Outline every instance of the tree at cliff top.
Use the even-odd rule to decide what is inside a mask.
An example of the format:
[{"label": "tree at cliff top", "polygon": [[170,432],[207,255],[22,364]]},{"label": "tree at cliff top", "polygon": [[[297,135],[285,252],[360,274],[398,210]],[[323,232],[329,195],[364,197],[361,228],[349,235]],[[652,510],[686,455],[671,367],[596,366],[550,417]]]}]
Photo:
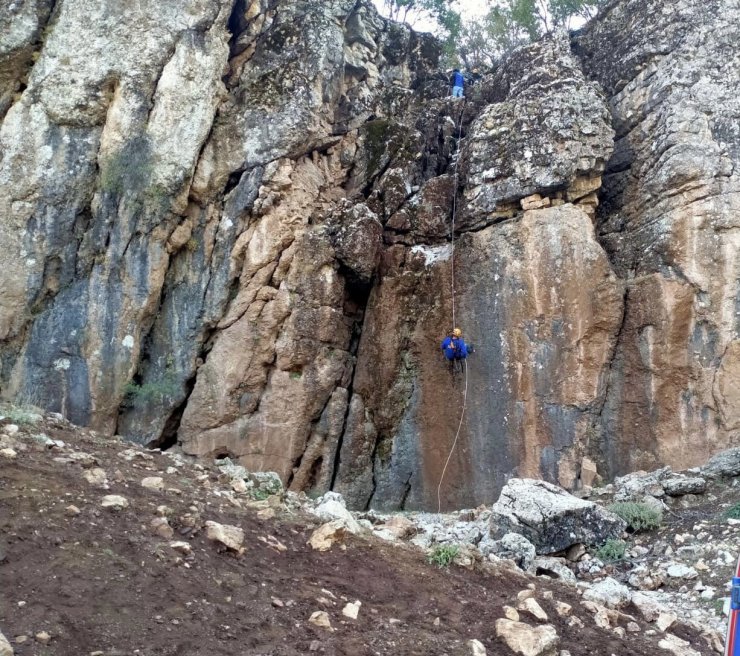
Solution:
[{"label": "tree at cliff top", "polygon": [[433,21],[446,31],[452,31],[459,27],[460,15],[453,8],[454,0],[382,0],[382,11],[392,20],[413,25],[419,21]]},{"label": "tree at cliff top", "polygon": [[570,28],[579,21],[587,20],[595,15],[599,6],[603,5],[603,0],[503,0],[494,4],[484,16],[464,22],[461,28],[457,52],[467,68],[490,67],[504,54],[525,43],[535,41],[559,27]]}]

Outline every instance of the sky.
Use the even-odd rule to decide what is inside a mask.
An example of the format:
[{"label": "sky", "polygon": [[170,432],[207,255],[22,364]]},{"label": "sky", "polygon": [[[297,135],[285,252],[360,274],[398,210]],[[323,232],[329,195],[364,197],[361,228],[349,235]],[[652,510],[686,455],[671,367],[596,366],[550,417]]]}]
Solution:
[{"label": "sky", "polygon": [[[483,15],[490,5],[490,0],[457,0],[456,5],[456,9],[460,11],[464,21],[477,16]],[[435,26],[432,21],[419,21],[412,26],[419,31],[432,30]],[[383,5],[383,0],[373,0],[375,4],[382,13]]]}]

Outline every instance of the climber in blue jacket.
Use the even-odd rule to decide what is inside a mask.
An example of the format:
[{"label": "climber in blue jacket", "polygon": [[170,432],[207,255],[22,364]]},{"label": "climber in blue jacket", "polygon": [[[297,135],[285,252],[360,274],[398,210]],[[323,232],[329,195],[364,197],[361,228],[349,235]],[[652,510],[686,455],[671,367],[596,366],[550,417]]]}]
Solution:
[{"label": "climber in blue jacket", "polygon": [[452,97],[457,98],[463,98],[464,76],[457,67],[453,72],[450,80],[452,89]]},{"label": "climber in blue jacket", "polygon": [[446,359],[452,363],[458,362],[466,359],[471,351],[462,338],[462,332],[460,328],[454,328],[451,334],[443,340],[441,347]]}]

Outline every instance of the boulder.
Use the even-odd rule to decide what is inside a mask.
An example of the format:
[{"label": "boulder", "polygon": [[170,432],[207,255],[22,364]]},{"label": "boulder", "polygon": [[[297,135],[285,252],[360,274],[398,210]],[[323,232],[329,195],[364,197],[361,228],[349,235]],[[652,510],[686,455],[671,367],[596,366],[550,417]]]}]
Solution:
[{"label": "boulder", "polygon": [[523,656],[555,656],[559,639],[556,629],[550,625],[545,625],[534,627],[524,623],[501,618],[496,621],[496,635],[516,654]]},{"label": "boulder", "polygon": [[484,645],[479,640],[475,639],[471,639],[466,642],[466,645],[469,651],[469,656],[487,656],[487,651]]},{"label": "boulder", "polygon": [[483,554],[488,555],[492,554],[501,559],[514,561],[518,567],[526,571],[530,571],[536,554],[535,546],[523,536],[517,533],[507,533],[499,540],[487,540],[479,545]]},{"label": "boulder", "polygon": [[211,540],[217,542],[234,551],[240,551],[244,539],[244,530],[235,526],[222,524],[212,521],[205,522],[206,530],[206,537]]},{"label": "boulder", "polygon": [[602,605],[608,608],[619,609],[627,605],[631,600],[632,595],[628,588],[610,577],[593,585],[582,594],[585,601],[592,601]]},{"label": "boulder", "polygon": [[328,551],[336,543],[343,541],[347,529],[344,521],[340,519],[326,523],[314,530],[307,543],[315,550],[320,551]]},{"label": "boulder", "polygon": [[342,495],[334,492],[328,492],[318,499],[318,505],[310,511],[317,516],[323,521],[328,522],[335,520],[340,520],[347,531],[353,534],[359,534],[363,532],[362,527],[347,509]]},{"label": "boulder", "polygon": [[542,481],[527,479],[510,479],[503,490],[500,497],[491,510],[490,528],[492,538],[497,539],[509,533],[521,534],[535,546],[537,554],[548,554],[562,551],[577,543],[600,544],[608,539],[621,536],[627,524],[620,518],[594,503],[574,497],[558,486]]},{"label": "boulder", "polygon": [[536,574],[559,579],[569,583],[576,584],[577,580],[575,575],[572,570],[568,567],[566,560],[562,558],[546,557],[536,557],[532,564]]},{"label": "boulder", "polygon": [[711,478],[740,476],[740,447],[736,447],[721,452],[713,456],[700,470],[702,475]]},{"label": "boulder", "polygon": [[114,511],[118,511],[125,508],[129,508],[129,502],[125,497],[118,495],[107,495],[102,498],[101,507],[110,509]]},{"label": "boulder", "polygon": [[706,490],[707,484],[706,479],[699,476],[687,476],[676,474],[662,481],[662,485],[667,496],[682,496],[690,494],[703,494]]}]

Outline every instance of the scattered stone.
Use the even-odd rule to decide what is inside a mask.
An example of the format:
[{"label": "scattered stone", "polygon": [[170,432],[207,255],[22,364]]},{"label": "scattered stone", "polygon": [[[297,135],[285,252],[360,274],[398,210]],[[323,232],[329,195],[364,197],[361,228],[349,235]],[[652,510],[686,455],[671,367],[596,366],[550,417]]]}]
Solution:
[{"label": "scattered stone", "polygon": [[556,611],[560,617],[569,617],[572,611],[572,606],[564,602],[560,601],[556,601],[555,604]]},{"label": "scattered stone", "polygon": [[318,551],[328,551],[334,544],[343,542],[347,529],[344,520],[338,519],[322,525],[314,531],[308,541],[308,544],[314,549]]},{"label": "scattered stone", "polygon": [[569,583],[576,584],[577,580],[575,575],[567,565],[565,559],[552,557],[536,557],[533,562],[533,567],[537,575],[541,575],[562,580]]},{"label": "scattered stone", "polygon": [[537,480],[515,478],[509,480],[491,510],[490,527],[492,538],[499,539],[508,533],[517,533],[522,535],[534,545],[538,554],[546,554],[562,551],[577,543],[600,544],[611,538],[620,538],[627,524],[622,519],[594,503],[575,497],[556,485]]},{"label": "scattered stone", "polygon": [[328,492],[319,498],[317,507],[312,512],[319,517],[322,521],[329,522],[336,520],[342,520],[347,531],[353,534],[358,534],[362,533],[362,528],[347,509],[344,499],[341,494],[333,492]]},{"label": "scattered stone", "polygon": [[164,539],[170,539],[174,536],[174,532],[169,523],[166,517],[155,517],[150,523],[150,527],[153,533]]},{"label": "scattered stone", "polygon": [[211,540],[218,542],[230,549],[236,551],[240,551],[244,538],[244,531],[240,528],[235,526],[222,524],[212,521],[205,522],[206,532],[206,537]]},{"label": "scattered stone", "polygon": [[330,631],[333,631],[330,621],[329,615],[324,611],[314,611],[311,615],[308,621],[318,627],[326,629]]},{"label": "scattered stone", "polygon": [[402,540],[409,538],[417,531],[416,524],[408,518],[401,515],[395,515],[387,520],[379,527],[381,530],[391,534],[395,538]]},{"label": "scattered stone", "polygon": [[272,598],[271,596],[271,604],[275,607],[279,608],[283,608],[285,605],[283,601],[273,596]]},{"label": "scattered stone", "polygon": [[638,610],[647,622],[654,622],[663,611],[664,613],[664,607],[651,597],[643,593],[637,592],[632,595],[631,602]]},{"label": "scattered stone", "polygon": [[65,513],[66,515],[71,517],[79,515],[82,511],[75,505],[71,504],[65,508]]},{"label": "scattered stone", "polygon": [[17,452],[12,448],[4,448],[0,450],[0,456],[7,459],[11,460],[17,458]]},{"label": "scattered stone", "polygon": [[44,645],[48,645],[51,640],[51,635],[45,631],[41,631],[35,635],[36,641]]},{"label": "scattered stone", "polygon": [[104,508],[108,508],[114,511],[119,511],[129,507],[129,502],[125,497],[118,495],[107,495],[102,498],[101,505]]},{"label": "scattered stone", "polygon": [[493,554],[498,558],[512,561],[520,568],[526,571],[530,571],[536,554],[536,550],[533,544],[526,538],[520,534],[514,532],[503,535],[500,539],[488,542],[483,552],[486,555]]},{"label": "scattered stone", "polygon": [[692,567],[687,566],[681,563],[676,563],[669,566],[666,570],[667,575],[672,578],[681,578],[691,580],[698,577],[698,572]]},{"label": "scattered stone", "polygon": [[691,648],[690,643],[672,634],[667,634],[664,638],[660,640],[658,644],[660,648],[671,652],[676,656],[701,656],[701,653]]},{"label": "scattered stone", "polygon": [[11,645],[5,636],[0,632],[0,656],[13,656],[14,651]]},{"label": "scattered stone", "polygon": [[147,477],[141,480],[141,486],[147,489],[159,491],[164,488],[164,482],[162,477]]},{"label": "scattered stone", "polygon": [[527,612],[540,621],[548,621],[548,616],[535,599],[530,597],[522,601],[518,606],[518,610],[521,611]]},{"label": "scattered stone", "polygon": [[351,602],[346,604],[341,612],[344,616],[354,620],[356,620],[358,616],[361,604],[357,599],[355,602]]},{"label": "scattered stone", "polygon": [[2,432],[7,435],[12,436],[18,433],[20,429],[18,425],[14,424],[7,424],[2,428]]},{"label": "scattered stone", "polygon": [[469,650],[470,656],[487,656],[487,651],[484,645],[479,640],[475,639],[471,639],[466,642],[466,646],[467,646]]},{"label": "scattered stone", "polygon": [[192,548],[189,542],[181,541],[174,541],[169,544],[170,548],[186,556],[192,554]]},{"label": "scattered stone", "polygon": [[518,622],[520,618],[519,612],[514,608],[507,605],[503,607],[504,614],[507,619]]},{"label": "scattered stone", "polygon": [[674,624],[678,618],[675,613],[667,612],[663,612],[659,614],[659,615],[655,623],[657,627],[660,631],[664,632]]},{"label": "scattered stone", "polygon": [[583,599],[597,602],[609,608],[621,608],[629,603],[632,595],[627,587],[621,584],[611,577],[607,577],[606,579],[595,584],[584,592]]},{"label": "scattered stone", "polygon": [[94,486],[101,487],[107,486],[107,474],[102,468],[96,467],[97,468],[88,469],[83,471],[83,476],[88,483]]},{"label": "scattered stone", "polygon": [[640,630],[640,625],[633,621],[628,622],[628,623],[626,628],[628,632],[635,633],[639,632]]},{"label": "scattered stone", "polygon": [[559,639],[556,629],[549,625],[542,625],[535,627],[523,623],[501,618],[496,621],[496,635],[514,652],[523,656],[550,656],[558,645]]}]

